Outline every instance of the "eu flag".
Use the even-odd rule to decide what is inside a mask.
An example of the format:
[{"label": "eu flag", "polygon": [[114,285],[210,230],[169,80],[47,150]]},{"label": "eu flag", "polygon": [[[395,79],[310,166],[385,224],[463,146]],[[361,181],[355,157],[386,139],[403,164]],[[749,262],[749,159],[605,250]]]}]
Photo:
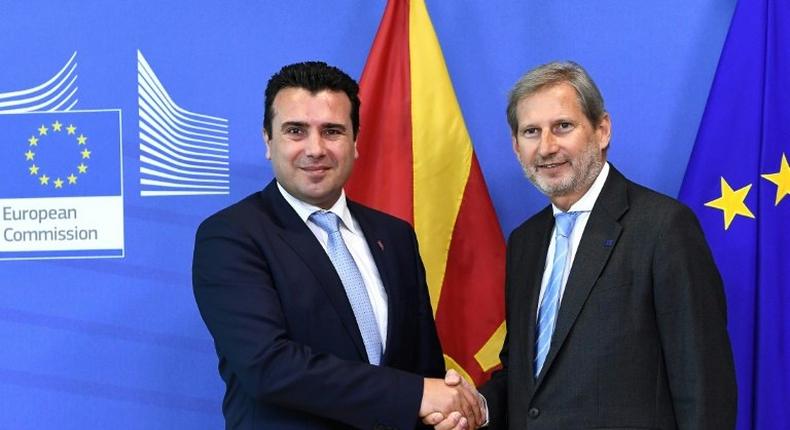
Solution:
[{"label": "eu flag", "polygon": [[116,110],[10,113],[0,113],[0,194],[0,198],[71,197],[82,196],[121,196],[121,163],[120,112]]},{"label": "eu flag", "polygon": [[729,329],[734,352],[739,392],[738,429],[790,429],[790,266],[790,168],[787,157],[790,153],[790,4],[787,0],[739,0],[724,46],[679,197],[695,211],[701,222],[724,280],[728,303]]}]

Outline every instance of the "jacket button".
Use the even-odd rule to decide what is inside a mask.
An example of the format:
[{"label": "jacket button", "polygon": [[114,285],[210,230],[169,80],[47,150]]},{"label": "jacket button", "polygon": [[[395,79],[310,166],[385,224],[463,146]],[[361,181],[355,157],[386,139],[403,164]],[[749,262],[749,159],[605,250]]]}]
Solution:
[{"label": "jacket button", "polygon": [[530,408],[528,412],[528,414],[529,418],[536,419],[540,414],[540,410],[537,408]]}]

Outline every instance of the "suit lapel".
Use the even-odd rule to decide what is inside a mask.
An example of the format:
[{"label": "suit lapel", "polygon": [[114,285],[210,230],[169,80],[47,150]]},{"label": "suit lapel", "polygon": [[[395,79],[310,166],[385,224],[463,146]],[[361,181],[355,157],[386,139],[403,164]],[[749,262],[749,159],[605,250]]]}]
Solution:
[{"label": "suit lapel", "polygon": [[328,256],[319,242],[304,222],[282,196],[276,186],[276,182],[272,181],[262,192],[262,198],[269,207],[274,219],[280,224],[278,233],[283,240],[301,259],[307,269],[312,272],[317,281],[321,285],[328,297],[329,301],[336,310],[344,326],[352,339],[361,358],[366,361],[368,360],[363,341],[354,314],[342,283]]},{"label": "suit lapel", "polygon": [[536,389],[540,386],[542,380],[558,354],[599,276],[606,264],[622,231],[622,227],[619,220],[628,207],[626,184],[625,178],[611,166],[607,180],[592,210],[576,253],[558,314],[556,327],[552,340],[552,344],[539,379],[536,382]]},{"label": "suit lapel", "polygon": [[[513,295],[514,303],[523,303],[527,304],[526,312],[519,312],[515,317],[518,324],[526,340],[526,347],[521,349],[523,353],[521,360],[527,368],[527,375],[533,375],[533,360],[535,353],[535,346],[537,311],[540,289],[553,222],[551,206],[549,206],[538,214],[536,225],[524,234],[520,239],[524,242],[512,249],[522,249],[522,254],[516,257],[511,264],[516,265],[511,272],[513,279],[509,283],[511,287],[517,289]],[[526,383],[527,393],[532,393],[534,380],[530,377]],[[526,392],[524,398],[529,398]]]}]

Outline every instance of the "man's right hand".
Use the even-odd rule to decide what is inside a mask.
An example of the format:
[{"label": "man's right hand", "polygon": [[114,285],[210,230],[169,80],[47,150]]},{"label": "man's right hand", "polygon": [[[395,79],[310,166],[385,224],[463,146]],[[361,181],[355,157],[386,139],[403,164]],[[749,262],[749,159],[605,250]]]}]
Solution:
[{"label": "man's right hand", "polygon": [[435,430],[466,430],[470,429],[467,419],[462,416],[460,412],[454,411],[447,418],[443,418],[441,414],[437,413],[433,413],[424,419],[423,422],[428,425],[433,425]]},{"label": "man's right hand", "polygon": [[[475,429],[483,422],[483,418],[476,389],[470,384],[465,381],[455,372],[450,370],[444,380],[425,377],[423,395],[419,414],[424,423],[432,425],[443,425],[440,427],[461,429],[470,428]],[[455,424],[452,426],[448,426],[450,422]]]}]

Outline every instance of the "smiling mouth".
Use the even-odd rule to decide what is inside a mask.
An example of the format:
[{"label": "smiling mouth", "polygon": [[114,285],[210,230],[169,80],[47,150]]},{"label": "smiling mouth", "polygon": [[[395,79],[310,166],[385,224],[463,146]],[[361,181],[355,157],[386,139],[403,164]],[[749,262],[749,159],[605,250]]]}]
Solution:
[{"label": "smiling mouth", "polygon": [[306,167],[301,167],[300,169],[309,173],[324,172],[330,170],[330,167],[326,166],[304,166]]},{"label": "smiling mouth", "polygon": [[548,163],[540,164],[536,166],[539,169],[553,169],[564,165],[567,164],[567,160],[562,162],[554,163]]}]

